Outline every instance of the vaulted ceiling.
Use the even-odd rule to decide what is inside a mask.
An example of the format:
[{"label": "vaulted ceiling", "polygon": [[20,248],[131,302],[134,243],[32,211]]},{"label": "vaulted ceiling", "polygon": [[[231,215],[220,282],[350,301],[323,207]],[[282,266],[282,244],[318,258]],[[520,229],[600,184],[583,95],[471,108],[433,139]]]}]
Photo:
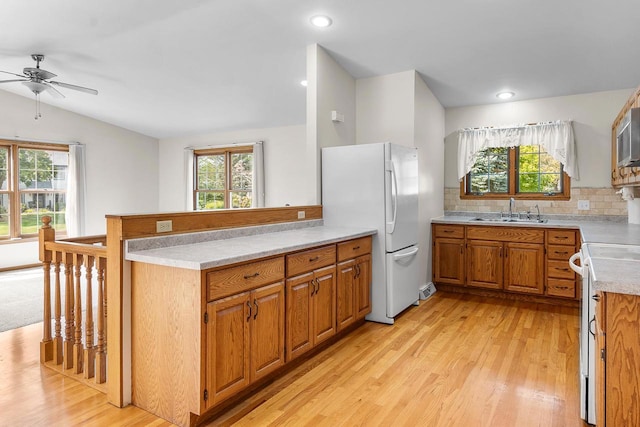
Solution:
[{"label": "vaulted ceiling", "polygon": [[[305,88],[300,85],[306,74],[306,45],[320,43],[353,77],[360,78],[416,69],[445,108],[499,102],[495,94],[506,89],[515,92],[518,100],[637,87],[640,82],[639,28],[640,4],[637,0],[430,0],[140,0],[91,2],[83,0],[49,1],[3,0],[0,18],[0,70],[21,73],[23,68],[35,66],[29,55],[38,52],[47,55],[41,67],[58,75],[55,80],[98,89],[99,96],[58,88],[67,98],[58,100],[42,94],[41,101],[157,138],[189,135],[228,130],[301,124],[305,122]],[[324,13],[333,19],[332,27],[321,29],[310,26],[309,17]],[[0,88],[28,97],[34,97],[21,83],[5,83]],[[0,74],[0,79],[12,79],[12,75]]]}]

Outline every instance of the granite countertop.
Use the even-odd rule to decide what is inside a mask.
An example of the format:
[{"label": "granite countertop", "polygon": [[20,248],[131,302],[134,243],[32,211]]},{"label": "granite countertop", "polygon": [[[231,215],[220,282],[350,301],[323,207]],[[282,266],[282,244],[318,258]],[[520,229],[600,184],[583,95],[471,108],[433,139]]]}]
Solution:
[{"label": "granite countertop", "polygon": [[181,235],[128,240],[125,244],[125,260],[196,270],[202,270],[249,260],[266,257],[375,234],[376,229],[343,227],[324,227],[322,220],[296,223],[291,228],[287,224],[240,228],[201,233],[192,233]]},{"label": "granite countertop", "polygon": [[[623,222],[583,220],[578,219],[564,220],[550,220],[546,223],[523,223],[483,221],[471,221],[475,217],[471,212],[468,217],[456,215],[439,217],[431,221],[435,223],[502,226],[517,227],[567,228],[579,228],[581,235],[582,243],[598,245],[631,245],[633,250],[637,245],[640,252],[640,225]],[[633,260],[622,257],[618,254],[612,253],[612,255],[604,257],[591,255],[591,264],[592,282],[594,290],[636,295],[640,295],[640,260]]]}]

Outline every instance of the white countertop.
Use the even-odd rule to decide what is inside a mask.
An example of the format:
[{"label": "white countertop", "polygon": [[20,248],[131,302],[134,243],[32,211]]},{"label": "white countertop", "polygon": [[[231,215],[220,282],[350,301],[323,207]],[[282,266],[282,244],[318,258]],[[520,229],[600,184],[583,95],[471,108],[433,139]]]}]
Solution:
[{"label": "white countertop", "polygon": [[[628,245],[640,246],[640,225],[606,221],[577,220],[569,221],[562,221],[550,220],[546,223],[475,221],[470,220],[475,217],[470,214],[470,216],[445,216],[434,219],[432,223],[466,224],[470,225],[538,227],[545,228],[575,228],[580,230],[582,243],[593,244]],[[625,259],[620,253],[612,251],[608,256],[591,256],[591,271],[593,275],[593,286],[595,290],[625,294],[640,295],[640,260]]]},{"label": "white countertop", "polygon": [[149,242],[157,242],[159,238],[137,239],[128,242],[125,256],[125,260],[196,270],[202,270],[249,260],[272,256],[322,245],[375,234],[377,230],[364,228],[330,227],[320,225],[281,231],[275,231],[269,226],[263,227],[269,231],[260,233],[261,227],[250,227],[258,231],[250,235],[233,236],[234,230],[242,233],[243,229],[235,229],[220,231],[227,234],[215,240],[200,241],[195,243],[184,243],[188,235],[180,235],[181,243],[167,246],[135,250],[135,243],[142,243],[143,248]]}]

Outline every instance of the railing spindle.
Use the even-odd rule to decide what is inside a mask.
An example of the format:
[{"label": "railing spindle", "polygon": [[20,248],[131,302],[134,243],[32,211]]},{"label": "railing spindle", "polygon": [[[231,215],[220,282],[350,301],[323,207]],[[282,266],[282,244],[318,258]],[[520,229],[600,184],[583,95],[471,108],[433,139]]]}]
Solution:
[{"label": "railing spindle", "polygon": [[106,364],[105,341],[105,327],[106,323],[105,314],[106,301],[104,304],[103,302],[107,292],[104,292],[105,281],[104,281],[106,265],[106,258],[99,257],[96,262],[97,276],[97,287],[98,295],[97,306],[98,310],[97,319],[97,344],[95,358],[96,362],[95,363],[96,367],[95,378],[96,383],[104,383],[106,380]]},{"label": "railing spindle", "polygon": [[63,350],[63,363],[64,369],[69,369],[73,368],[73,347],[75,342],[74,337],[74,298],[73,275],[73,254],[69,253],[63,253],[63,259],[65,267],[65,338]]},{"label": "railing spindle", "polygon": [[94,338],[94,328],[93,313],[92,294],[93,276],[92,272],[94,263],[94,256],[86,256],[84,265],[85,269],[86,284],[85,303],[86,308],[85,313],[85,335],[84,364],[84,378],[93,378],[95,374],[94,355],[95,357]]},{"label": "railing spindle", "polygon": [[75,286],[75,333],[73,351],[73,372],[77,374],[82,373],[83,369],[83,355],[82,332],[82,310],[81,287],[81,269],[83,262],[83,255],[79,254],[74,254]]},{"label": "railing spindle", "polygon": [[60,252],[56,251],[54,257],[55,287],[55,294],[54,298],[55,304],[55,311],[54,315],[55,319],[55,332],[53,350],[53,360],[56,365],[61,364],[63,359],[63,340],[61,334],[61,292],[60,271],[60,267],[62,256]]}]

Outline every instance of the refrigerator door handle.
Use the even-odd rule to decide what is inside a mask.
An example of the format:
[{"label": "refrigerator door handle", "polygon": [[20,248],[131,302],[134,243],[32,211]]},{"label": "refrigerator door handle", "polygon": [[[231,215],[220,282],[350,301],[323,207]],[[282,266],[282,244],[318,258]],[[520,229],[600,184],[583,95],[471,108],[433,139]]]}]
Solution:
[{"label": "refrigerator door handle", "polygon": [[416,248],[409,252],[402,254],[394,254],[393,258],[396,260],[410,257],[418,253],[419,249],[420,248],[416,246]]},{"label": "refrigerator door handle", "polygon": [[396,222],[397,216],[397,179],[395,169],[393,162],[389,162],[391,167],[387,170],[390,170],[391,174],[392,181],[391,194],[393,209],[393,214],[392,221],[387,222],[386,233],[393,233],[395,229]]}]

